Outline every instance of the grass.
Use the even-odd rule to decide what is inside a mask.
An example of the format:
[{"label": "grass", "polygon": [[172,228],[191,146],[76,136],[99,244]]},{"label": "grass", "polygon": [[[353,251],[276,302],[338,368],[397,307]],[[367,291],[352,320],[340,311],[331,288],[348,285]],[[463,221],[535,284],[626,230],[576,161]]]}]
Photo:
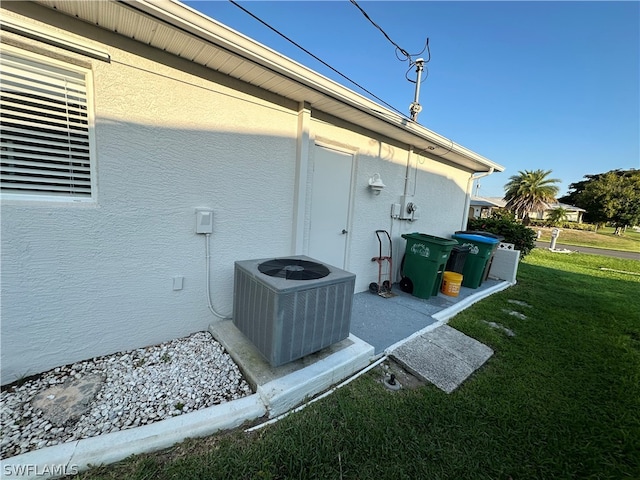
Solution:
[{"label": "grass", "polygon": [[[159,453],[135,456],[112,466],[100,467],[79,476],[83,479],[385,479],[609,479],[640,478],[640,274],[640,262],[585,254],[560,255],[536,248],[521,264],[517,285],[481,301],[455,317],[449,324],[494,348],[495,356],[450,396],[430,385],[392,392],[381,386],[381,372],[375,369],[327,397],[278,422],[250,434],[239,430],[197,440],[192,439]],[[497,322],[515,332],[514,338],[488,326],[485,321]],[[509,314],[512,309],[527,315],[523,320]],[[508,302],[515,299],[528,305]]]},{"label": "grass", "polygon": [[[640,252],[640,232],[629,228],[622,236],[613,235],[614,229],[607,227],[600,229],[596,232],[565,229],[561,229],[560,235],[557,240],[558,244],[599,248],[625,251]],[[551,242],[551,228],[537,227],[531,227],[536,231],[540,230],[542,234],[539,240],[543,242]]]}]

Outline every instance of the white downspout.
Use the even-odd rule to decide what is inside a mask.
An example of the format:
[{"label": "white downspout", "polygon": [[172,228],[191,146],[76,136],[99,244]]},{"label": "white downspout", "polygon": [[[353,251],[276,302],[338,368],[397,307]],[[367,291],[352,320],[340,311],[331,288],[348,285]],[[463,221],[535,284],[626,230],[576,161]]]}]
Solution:
[{"label": "white downspout", "polygon": [[477,172],[471,175],[469,178],[466,191],[465,207],[464,208],[461,230],[466,230],[468,221],[470,204],[471,198],[471,193],[474,180],[482,178],[491,175],[494,171],[494,167],[490,167],[489,171],[485,172]]}]

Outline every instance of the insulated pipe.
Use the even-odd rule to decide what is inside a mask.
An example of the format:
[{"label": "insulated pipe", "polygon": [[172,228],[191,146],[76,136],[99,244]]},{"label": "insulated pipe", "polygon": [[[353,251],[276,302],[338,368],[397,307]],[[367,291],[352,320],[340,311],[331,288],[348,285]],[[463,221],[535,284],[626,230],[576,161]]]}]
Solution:
[{"label": "insulated pipe", "polygon": [[465,205],[463,215],[461,230],[466,230],[469,214],[470,203],[471,197],[471,193],[473,181],[490,175],[494,172],[494,167],[490,167],[489,171],[483,172],[477,172],[473,174],[469,177],[468,183],[466,191]]}]

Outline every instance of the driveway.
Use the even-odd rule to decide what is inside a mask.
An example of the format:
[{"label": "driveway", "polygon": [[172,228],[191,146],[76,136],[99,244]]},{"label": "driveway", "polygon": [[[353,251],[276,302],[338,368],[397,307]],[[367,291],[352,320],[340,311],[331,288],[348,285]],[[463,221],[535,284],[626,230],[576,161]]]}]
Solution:
[{"label": "driveway", "polygon": [[[556,244],[556,249],[565,249],[573,251],[577,251],[583,253],[602,255],[626,259],[636,260],[640,261],[640,252],[633,252],[612,250],[578,246],[560,244]],[[545,242],[539,242],[535,242],[537,248],[549,249],[549,243]]]}]

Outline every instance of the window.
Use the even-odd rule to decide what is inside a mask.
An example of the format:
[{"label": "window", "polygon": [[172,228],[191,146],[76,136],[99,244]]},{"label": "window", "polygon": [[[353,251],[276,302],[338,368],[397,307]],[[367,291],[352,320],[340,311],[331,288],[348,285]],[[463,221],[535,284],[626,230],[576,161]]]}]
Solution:
[{"label": "window", "polygon": [[0,62],[0,103],[1,191],[3,195],[19,196],[23,198],[69,200],[92,200],[92,170],[93,134],[87,95],[88,71],[54,62],[45,62],[3,52]]}]

